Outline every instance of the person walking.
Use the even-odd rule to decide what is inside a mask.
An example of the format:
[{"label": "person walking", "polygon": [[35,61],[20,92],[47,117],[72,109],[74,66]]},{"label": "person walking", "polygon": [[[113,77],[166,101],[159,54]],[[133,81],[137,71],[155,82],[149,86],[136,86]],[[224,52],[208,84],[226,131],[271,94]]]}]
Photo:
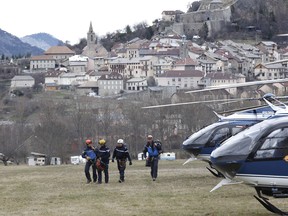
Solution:
[{"label": "person walking", "polygon": [[87,185],[88,184],[92,181],[90,173],[90,168],[92,165],[93,181],[94,182],[98,181],[97,180],[96,167],[96,155],[95,148],[92,144],[92,141],[89,139],[88,139],[84,142],[86,143],[86,147],[83,151],[81,156],[86,159],[86,162],[84,170],[87,181]]},{"label": "person walking", "polygon": [[106,140],[102,139],[100,139],[98,143],[99,143],[100,147],[99,150],[97,147],[96,152],[97,157],[96,161],[96,165],[98,174],[98,184],[101,184],[102,182],[102,171],[104,172],[105,178],[105,183],[108,183],[109,181],[109,175],[108,170],[109,166],[110,150],[106,145]]},{"label": "person walking", "polygon": [[[143,154],[144,158],[149,162],[151,168],[151,172],[150,173],[153,181],[155,181],[158,175],[158,164],[159,156],[162,152],[163,153],[162,147],[160,142],[155,142],[152,135],[148,135],[147,138],[147,142],[145,146],[144,145]],[[148,157],[147,155],[148,152]]]},{"label": "person walking", "polygon": [[117,169],[118,167],[120,177],[118,182],[120,183],[125,181],[125,176],[126,162],[128,158],[129,164],[130,165],[132,165],[132,161],[128,150],[124,143],[124,140],[122,139],[118,139],[116,146],[114,149],[112,157],[112,163],[116,157],[117,165]]}]

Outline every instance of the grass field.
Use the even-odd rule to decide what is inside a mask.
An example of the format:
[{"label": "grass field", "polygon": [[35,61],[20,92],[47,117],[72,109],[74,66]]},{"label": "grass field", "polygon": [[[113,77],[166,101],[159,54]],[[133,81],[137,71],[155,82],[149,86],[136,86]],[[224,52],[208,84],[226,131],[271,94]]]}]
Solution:
[{"label": "grass field", "polygon": [[[166,216],[199,215],[222,215],[243,215],[264,216],[273,215],[261,206],[252,195],[256,194],[254,189],[244,185],[225,186],[213,192],[209,192],[220,180],[210,174],[206,168],[206,163],[197,161],[183,166],[184,159],[174,161],[159,161],[159,169],[158,178],[154,183],[149,176],[150,168],[145,167],[143,161],[133,161],[133,166],[127,166],[125,183],[118,183],[118,172],[116,168],[116,163],[110,163],[110,182],[106,184],[86,184],[84,173],[84,165],[38,166],[17,165],[0,166],[0,215],[56,216],[93,215],[161,215]],[[285,206],[286,199],[271,199],[272,203],[277,204],[281,207]]]}]

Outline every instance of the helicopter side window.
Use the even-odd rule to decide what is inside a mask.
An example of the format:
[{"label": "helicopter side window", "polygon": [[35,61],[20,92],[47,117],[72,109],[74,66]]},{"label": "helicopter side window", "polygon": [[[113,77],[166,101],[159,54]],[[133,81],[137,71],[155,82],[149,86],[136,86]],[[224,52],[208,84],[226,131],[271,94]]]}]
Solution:
[{"label": "helicopter side window", "polygon": [[230,137],[231,137],[231,133],[229,128],[227,126],[226,128],[222,128],[218,130],[215,131],[208,146],[211,147],[215,147],[213,146],[219,145],[225,140]]},{"label": "helicopter side window", "polygon": [[265,159],[270,158],[272,159],[281,158],[285,157],[288,153],[288,128],[283,128],[272,131],[266,138],[265,138],[263,142],[261,147],[258,149],[255,155],[255,159]]},{"label": "helicopter side window", "polygon": [[244,127],[233,127],[232,130],[232,136],[233,136],[238,133],[244,129]]}]

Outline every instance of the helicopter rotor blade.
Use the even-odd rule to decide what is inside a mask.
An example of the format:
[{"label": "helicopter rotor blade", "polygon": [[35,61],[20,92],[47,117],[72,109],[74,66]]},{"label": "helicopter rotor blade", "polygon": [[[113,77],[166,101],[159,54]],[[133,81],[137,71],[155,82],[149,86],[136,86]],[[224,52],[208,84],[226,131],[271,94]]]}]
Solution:
[{"label": "helicopter rotor blade", "polygon": [[214,100],[200,101],[184,102],[180,103],[168,104],[157,105],[142,107],[142,109],[158,108],[165,107],[177,106],[186,105],[194,104],[207,103],[223,102],[228,101],[234,102],[237,101],[241,101],[244,99],[220,99],[218,100]]},{"label": "helicopter rotor blade", "polygon": [[[241,111],[253,109],[268,106],[272,107],[270,106],[271,102],[269,104],[269,100],[267,100],[263,95],[263,98],[258,99],[261,100],[265,102],[266,104],[267,105],[263,104],[254,106],[250,106],[236,109],[234,109],[227,111],[220,111],[216,112],[221,115],[226,114],[233,113]],[[288,110],[288,106],[284,103],[287,103],[288,101],[280,101],[280,100],[288,98],[288,96],[278,96],[273,98],[274,101],[278,103],[276,104],[283,107],[283,110]],[[272,105],[273,107],[276,105]]]},{"label": "helicopter rotor blade", "polygon": [[[223,99],[210,100],[202,101],[197,101],[183,102],[171,104],[154,105],[150,106],[142,107],[142,109],[158,108],[165,107],[177,106],[194,104],[209,103],[216,103],[220,102],[225,103],[232,103],[244,101],[249,101],[262,100],[262,101],[265,99],[269,100],[273,100],[277,101],[277,99],[283,99],[288,98],[288,96],[282,96],[276,97],[274,94],[268,93],[263,96],[264,97],[256,98],[233,98],[227,99],[229,98]],[[281,103],[280,101],[277,102]]]},{"label": "helicopter rotor blade", "polygon": [[[270,101],[265,98],[262,99],[275,111],[279,111],[284,109],[283,108],[275,105],[270,102]],[[286,108],[286,105],[285,106]]]},{"label": "helicopter rotor blade", "polygon": [[263,107],[268,105],[258,105],[256,106],[251,106],[235,109],[233,109],[228,111],[216,112],[220,115],[232,113],[239,112],[241,111],[253,109]]},{"label": "helicopter rotor blade", "polygon": [[241,83],[229,84],[225,85],[211,86],[204,88],[206,89],[201,89],[184,92],[187,93],[191,93],[202,92],[214,90],[227,89],[232,88],[243,87],[257,85],[261,85],[275,83],[288,82],[288,79],[286,78],[282,79],[269,80],[257,81],[247,82]]}]

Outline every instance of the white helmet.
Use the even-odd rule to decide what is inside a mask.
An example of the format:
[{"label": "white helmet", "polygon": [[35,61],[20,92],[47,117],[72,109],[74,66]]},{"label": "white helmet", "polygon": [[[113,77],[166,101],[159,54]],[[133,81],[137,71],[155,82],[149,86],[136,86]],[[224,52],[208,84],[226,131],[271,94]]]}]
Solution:
[{"label": "white helmet", "polygon": [[118,139],[117,143],[120,144],[124,144],[124,140],[122,139]]}]

